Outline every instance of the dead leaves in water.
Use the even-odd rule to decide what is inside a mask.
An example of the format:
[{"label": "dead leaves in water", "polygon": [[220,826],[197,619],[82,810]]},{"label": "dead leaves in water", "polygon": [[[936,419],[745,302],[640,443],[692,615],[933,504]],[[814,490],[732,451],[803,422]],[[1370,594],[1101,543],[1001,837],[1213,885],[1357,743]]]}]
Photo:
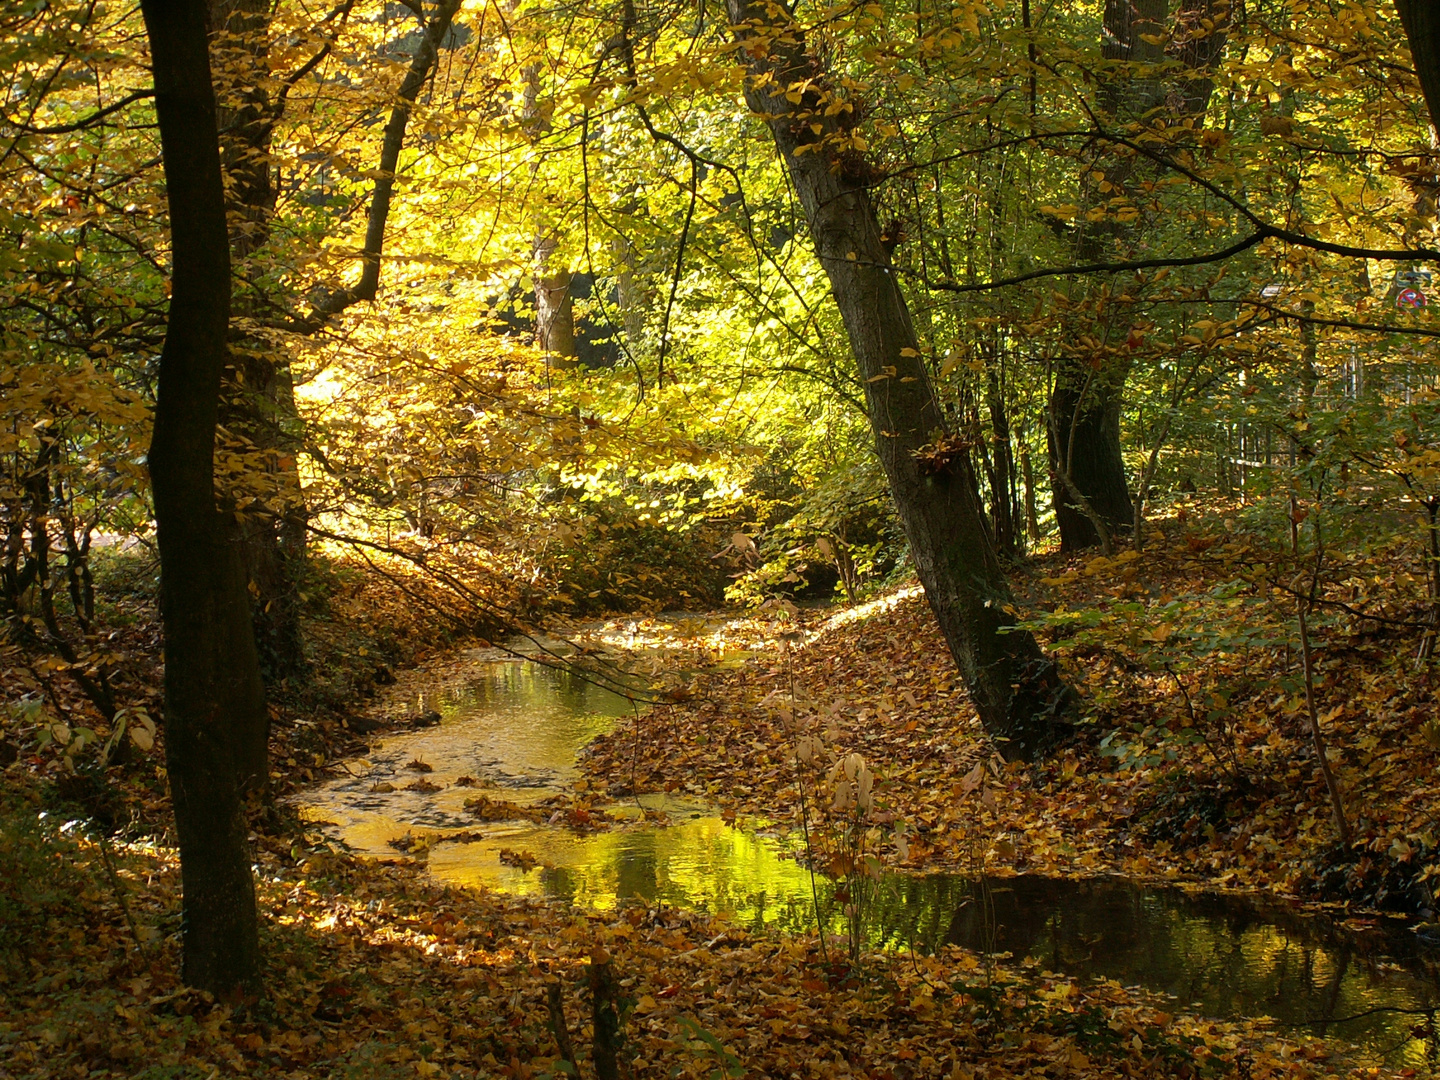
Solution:
[{"label": "dead leaves in water", "polygon": [[542,863],[541,861],[529,851],[518,851],[508,848],[501,848],[498,854],[498,858],[501,864],[519,869],[523,873],[527,873]]},{"label": "dead leaves in water", "polygon": [[503,821],[518,820],[539,821],[542,817],[541,812],[532,807],[526,807],[509,800],[493,799],[488,796],[481,795],[463,802],[464,809],[481,821]]}]

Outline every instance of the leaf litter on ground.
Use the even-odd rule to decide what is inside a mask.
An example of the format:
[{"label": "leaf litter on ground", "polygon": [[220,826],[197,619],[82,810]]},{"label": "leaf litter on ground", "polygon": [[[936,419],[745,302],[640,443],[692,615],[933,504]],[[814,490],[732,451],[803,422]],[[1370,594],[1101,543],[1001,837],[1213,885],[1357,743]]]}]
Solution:
[{"label": "leaf litter on ground", "polygon": [[1282,1040],[1259,1023],[1224,1023],[1183,1015],[1166,1002],[1107,981],[1085,986],[1032,965],[1006,965],[952,947],[932,956],[865,955],[854,968],[825,962],[813,937],[783,935],[673,908],[623,907],[602,911],[436,884],[411,861],[365,861],[329,850],[314,836],[302,844],[263,838],[257,858],[268,996],[245,1011],[223,1007],[178,983],[178,867],[173,851],[152,845],[117,845],[116,856],[129,907],[141,926],[158,932],[144,949],[133,942],[113,893],[100,883],[97,847],[83,838],[66,841],[71,870],[87,880],[64,919],[51,919],[29,944],[0,995],[0,1071],[19,1080],[89,1077],[503,1077],[525,1080],[564,1073],[547,1005],[548,987],[556,982],[584,1076],[592,1073],[586,970],[599,949],[619,977],[625,1067],[633,1078],[739,1076],[918,1078],[1247,1076],[1309,1078],[1330,1075],[1324,1044]]}]

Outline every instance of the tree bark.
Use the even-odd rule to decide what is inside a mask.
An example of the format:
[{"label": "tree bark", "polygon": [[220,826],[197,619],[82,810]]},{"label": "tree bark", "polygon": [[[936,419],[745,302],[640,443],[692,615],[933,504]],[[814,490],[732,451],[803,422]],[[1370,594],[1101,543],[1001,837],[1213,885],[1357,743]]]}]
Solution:
[{"label": "tree bark", "polygon": [[1429,112],[1432,130],[1440,130],[1440,11],[1432,0],[1396,0],[1395,5],[1409,43],[1415,68]]},{"label": "tree bark", "polygon": [[549,356],[553,365],[559,367],[575,366],[576,344],[570,270],[562,269],[536,277],[535,289],[537,310],[537,346]]},{"label": "tree bark", "polygon": [[[308,674],[302,629],[300,592],[306,561],[306,507],[297,462],[301,426],[288,360],[274,343],[261,336],[241,332],[232,336],[222,398],[222,427],[241,442],[239,449],[262,459],[274,494],[259,505],[246,507],[236,523],[262,673],[268,686],[303,681]],[[232,259],[241,264],[268,242],[278,194],[270,161],[273,129],[284,109],[283,99],[274,100],[267,87],[270,81],[269,50],[270,0],[209,0],[212,64]],[[253,297],[243,294],[234,306],[239,316],[254,314]]]},{"label": "tree bark", "polygon": [[807,52],[802,31],[780,6],[757,0],[726,0],[749,74],[744,95],[751,111],[765,117],[804,210],[817,255],[828,276],[866,392],[876,450],[884,468],[920,580],[984,726],[1009,758],[1035,757],[1051,746],[1066,728],[1064,716],[1073,695],[1029,632],[1009,632],[1011,593],[987,531],[968,445],[945,430],[907,305],[894,275],[867,186],[872,177],[867,161],[853,149],[836,156],[820,140],[846,138],[842,112],[825,116],[828,91],[821,60]]},{"label": "tree bark", "polygon": [[183,896],[183,977],[187,983],[233,1001],[258,992],[260,979],[256,905],[242,796],[266,762],[251,759],[255,729],[265,723],[266,710],[233,525],[219,513],[214,492],[214,448],[230,306],[229,246],[204,0],[143,0],[142,9],[150,43],[170,220],[172,255],[172,287],[166,336],[160,360],[154,430],[149,457],[161,566],[160,598],[165,640],[165,733],[168,771],[181,857]]},{"label": "tree bark", "polygon": [[[1125,69],[1103,75],[1096,92],[1099,119],[1120,126],[1142,123],[1164,105],[1167,120],[1203,117],[1213,90],[1212,71],[1227,41],[1228,0],[1183,0],[1172,24],[1168,0],[1105,0],[1101,57],[1108,62],[1147,65],[1137,70]],[[1129,494],[1120,435],[1120,420],[1130,363],[1126,358],[1106,358],[1097,372],[1081,354],[1061,358],[1048,407],[1049,447],[1054,506],[1064,552],[1097,545],[1108,546],[1110,536],[1133,526],[1134,504]],[[1101,261],[1107,249],[1133,244],[1144,230],[1108,219],[1082,222],[1076,234],[1076,261],[1081,264]],[[1097,207],[1132,184],[1138,160],[1125,152],[1100,169],[1104,180],[1086,185],[1086,204]],[[1158,67],[1167,56],[1183,66],[1185,74],[1176,79],[1162,79]]]}]

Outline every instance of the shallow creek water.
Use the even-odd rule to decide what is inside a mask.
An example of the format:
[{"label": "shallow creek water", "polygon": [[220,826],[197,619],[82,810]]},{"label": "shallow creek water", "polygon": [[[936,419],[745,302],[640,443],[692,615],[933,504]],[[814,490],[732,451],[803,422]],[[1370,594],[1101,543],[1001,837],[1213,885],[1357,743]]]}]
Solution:
[{"label": "shallow creek water", "polygon": [[[791,841],[727,825],[701,798],[648,794],[610,811],[627,822],[609,832],[579,833],[560,825],[476,821],[462,805],[479,794],[527,805],[574,787],[580,749],[631,708],[627,701],[565,670],[522,661],[476,661],[466,680],[443,693],[421,695],[413,707],[441,713],[440,726],[389,736],[347,775],[309,790],[304,808],[359,853],[390,856],[392,839],[464,830],[483,834],[477,842],[437,844],[428,854],[429,871],[442,880],[607,907],[628,898],[725,913],[741,924],[770,923],[796,929],[814,925],[811,875],[793,860]],[[1272,1017],[1292,1035],[1324,1035],[1361,1046],[1361,1059],[1435,1073],[1436,1041],[1412,1037],[1412,1030],[1431,1021],[1414,1011],[1440,1006],[1440,950],[1425,948],[1406,927],[1384,921],[1359,929],[1258,899],[1142,886],[1120,879],[1008,878],[977,882],[952,874],[886,878],[872,908],[870,935],[876,943],[929,950],[946,942],[1022,958],[1077,977],[1100,977],[1175,995],[1180,1007],[1219,1017]],[[501,863],[501,849],[531,853],[539,864],[529,869]],[[439,790],[405,790],[422,776]],[[432,767],[428,774],[406,768],[417,760]],[[824,879],[818,883],[822,909],[828,907]],[[478,786],[455,786],[460,777],[472,777]]]}]

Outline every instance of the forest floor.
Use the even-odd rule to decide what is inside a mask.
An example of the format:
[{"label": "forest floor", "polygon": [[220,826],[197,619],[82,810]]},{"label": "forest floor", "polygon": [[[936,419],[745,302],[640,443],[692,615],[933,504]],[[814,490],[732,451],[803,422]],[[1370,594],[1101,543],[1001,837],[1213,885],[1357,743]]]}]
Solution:
[{"label": "forest floor", "polygon": [[[589,974],[598,959],[618,977],[629,1076],[737,1078],[743,1076],[912,1078],[1382,1075],[1329,1061],[1324,1044],[1285,1041],[1263,1023],[1222,1023],[1181,1014],[1172,1003],[1108,981],[1083,985],[1029,963],[994,962],[956,948],[928,956],[869,953],[853,968],[822,952],[817,938],[746,930],[711,916],[633,906],[600,912],[436,884],[418,859],[359,860],[285,814],[262,819],[255,835],[267,998],[236,1011],[179,984],[179,881],[159,747],[103,774],[69,767],[56,744],[36,749],[23,712],[6,713],[0,819],[0,1078],[189,1077],[534,1077],[566,1075],[546,995],[558,984],[582,1075],[592,1075]],[[677,704],[656,708],[597,743],[585,763],[593,788],[668,787],[704,792],[733,814],[785,821],[798,814],[795,739],[820,737],[816,758],[858,750],[876,770],[883,857],[916,870],[939,866],[1076,874],[1107,872],[1331,895],[1352,883],[1356,905],[1413,900],[1434,878],[1435,749],[1426,734],[1435,701],[1424,679],[1396,660],[1398,642],[1363,628],[1320,656],[1326,722],[1357,833],[1354,853],[1338,852],[1292,696],[1275,701],[1282,658],[1250,649],[1243,681],[1219,652],[1198,669],[1176,669],[1197,702],[1221,685],[1234,707],[1209,741],[1175,742],[1176,759],[1120,771],[1090,736],[1042,766],[1006,766],[977,729],[921,596],[911,587],[855,607],[729,621],[714,641],[693,642]],[[1022,587],[1052,607],[1100,592],[1127,606],[1206,586],[1217,558],[1209,546],[1183,543],[1146,555],[1142,580],[1122,562],[1047,560]],[[1127,653],[1059,623],[1042,631],[1080,672],[1107,728],[1135,729],[1139,744],[1182,705],[1176,692]],[[431,636],[403,626],[385,642],[370,639],[376,621],[347,618],[351,606],[378,602],[356,582],[323,640],[330,678],[358,700],[411,663],[444,656]],[[338,693],[277,708],[276,785],[281,792],[308,782],[355,748],[364,723]],[[131,693],[159,702],[155,623],[140,600],[121,600],[116,648],[130,651]],[[0,663],[6,700],[42,693],[75,724],[83,708],[65,681],[14,649]],[[828,783],[815,762],[805,780],[811,798]],[[118,829],[102,847],[93,825]]]},{"label": "forest floor", "polygon": [[556,984],[581,1076],[596,1074],[589,1050],[591,994],[583,989],[598,960],[617,979],[626,1072],[630,1077],[867,1077],[884,1080],[1032,1077],[1308,1077],[1381,1074],[1327,1066],[1328,1048],[1279,1038],[1262,1024],[1218,1022],[1179,1014],[1170,1003],[1109,981],[1084,985],[1033,965],[995,964],[956,948],[932,956],[866,955],[856,967],[821,957],[815,938],[747,931],[710,916],[636,906],[599,912],[435,884],[414,860],[367,861],[329,852],[298,837],[259,836],[257,862],[267,997],[257,1005],[235,1011],[179,984],[179,874],[173,851],[153,844],[113,842],[103,851],[94,840],[7,827],[0,849],[7,871],[26,874],[31,903],[6,912],[8,965],[0,996],[0,1077],[275,1078],[545,1077],[570,1074],[560,1056],[547,996]]}]

